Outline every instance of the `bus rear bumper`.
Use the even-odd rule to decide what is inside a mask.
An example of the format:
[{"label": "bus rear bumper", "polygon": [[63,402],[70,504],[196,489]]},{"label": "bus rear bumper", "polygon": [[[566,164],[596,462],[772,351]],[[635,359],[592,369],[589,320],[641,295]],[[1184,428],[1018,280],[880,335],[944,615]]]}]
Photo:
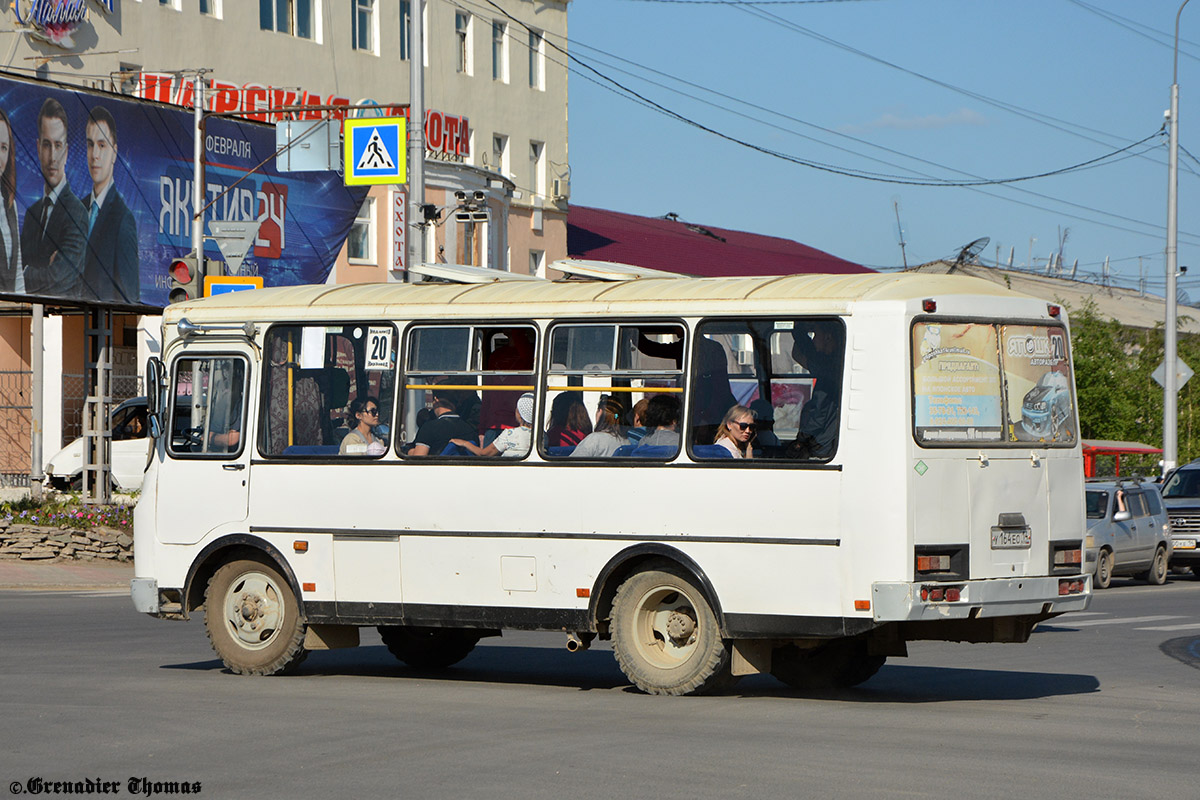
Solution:
[{"label": "bus rear bumper", "polygon": [[[875,622],[929,621],[962,619],[979,619],[991,617],[1040,616],[1047,617],[1071,611],[1082,611],[1088,607],[1092,596],[1091,575],[974,580],[951,583],[929,582],[877,582],[873,584],[873,613]],[[1064,583],[1069,587],[1069,594],[1059,594]]]}]

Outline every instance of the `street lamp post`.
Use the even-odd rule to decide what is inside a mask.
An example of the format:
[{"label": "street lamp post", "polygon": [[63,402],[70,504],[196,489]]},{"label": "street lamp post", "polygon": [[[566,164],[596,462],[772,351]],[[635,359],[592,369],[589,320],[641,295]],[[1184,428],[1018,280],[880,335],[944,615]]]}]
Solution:
[{"label": "street lamp post", "polygon": [[1178,459],[1177,446],[1177,308],[1177,183],[1178,161],[1178,49],[1180,17],[1189,0],[1184,0],[1176,14],[1174,48],[1173,82],[1171,87],[1169,121],[1169,163],[1166,262],[1166,280],[1164,348],[1163,458],[1163,473],[1175,468]]}]

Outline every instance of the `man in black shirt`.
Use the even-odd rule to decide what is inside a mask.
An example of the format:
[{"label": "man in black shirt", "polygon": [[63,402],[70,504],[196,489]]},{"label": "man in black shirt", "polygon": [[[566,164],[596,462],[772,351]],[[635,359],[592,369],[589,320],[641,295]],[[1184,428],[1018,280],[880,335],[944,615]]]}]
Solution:
[{"label": "man in black shirt", "polygon": [[435,417],[421,426],[415,438],[413,446],[407,453],[412,456],[440,455],[450,440],[455,438],[475,440],[478,431],[468,422],[460,418],[456,411],[454,402],[447,397],[435,396],[433,406]]}]

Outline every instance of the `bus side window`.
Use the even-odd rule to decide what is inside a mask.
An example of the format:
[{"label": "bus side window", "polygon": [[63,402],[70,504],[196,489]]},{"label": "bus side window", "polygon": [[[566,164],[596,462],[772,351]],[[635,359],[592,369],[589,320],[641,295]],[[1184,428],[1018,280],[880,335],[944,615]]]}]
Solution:
[{"label": "bus side window", "polygon": [[395,386],[395,329],[390,323],[362,322],[319,326],[277,325],[268,330],[265,343],[266,373],[260,440],[261,454],[271,457],[306,458],[342,456],[377,457],[387,452]]},{"label": "bus side window", "polygon": [[246,396],[246,364],[240,357],[222,356],[199,358],[181,358],[176,362],[173,385],[172,424],[173,433],[168,444],[168,452],[175,456],[195,455],[206,456],[226,456],[240,453],[243,443]]},{"label": "bus side window", "polygon": [[[408,457],[468,457],[483,450],[506,431],[519,429],[517,418],[518,398],[534,389],[537,330],[530,322],[520,321],[502,325],[413,326],[409,333],[404,384],[402,438],[397,440],[401,452]],[[510,448],[504,455],[524,457],[529,452]]]},{"label": "bus side window", "polygon": [[[692,364],[693,383],[690,394],[689,443],[693,459],[770,458],[804,461],[824,461],[832,457],[837,447],[846,330],[840,320],[830,318],[716,319],[700,323]],[[753,431],[747,442],[746,430]]]},{"label": "bus side window", "polygon": [[550,332],[546,400],[541,427],[540,451],[544,458],[594,459],[626,456],[639,459],[638,464],[669,460],[678,453],[678,422],[673,430],[659,432],[655,442],[662,443],[640,451],[636,450],[645,437],[656,432],[647,430],[643,419],[635,419],[634,407],[640,403],[644,407],[653,396],[665,396],[678,408],[683,386],[682,369],[686,332],[678,323],[646,324],[593,323],[556,325]]}]

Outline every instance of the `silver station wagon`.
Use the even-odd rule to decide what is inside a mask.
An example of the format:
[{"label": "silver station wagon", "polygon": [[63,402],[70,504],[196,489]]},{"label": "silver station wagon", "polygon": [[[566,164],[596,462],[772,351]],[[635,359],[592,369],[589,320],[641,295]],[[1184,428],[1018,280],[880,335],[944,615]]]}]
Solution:
[{"label": "silver station wagon", "polygon": [[1093,572],[1095,589],[1108,588],[1114,575],[1130,575],[1145,579],[1151,584],[1162,585],[1166,580],[1172,547],[1167,515],[1157,488],[1154,484],[1120,480],[1115,482],[1089,482],[1086,486],[1087,535],[1085,541],[1085,569]]}]

